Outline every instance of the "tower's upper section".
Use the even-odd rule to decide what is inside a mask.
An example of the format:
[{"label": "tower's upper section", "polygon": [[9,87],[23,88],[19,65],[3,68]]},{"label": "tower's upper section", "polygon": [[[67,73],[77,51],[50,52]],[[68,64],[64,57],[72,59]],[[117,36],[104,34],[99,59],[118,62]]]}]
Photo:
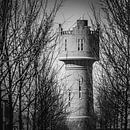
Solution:
[{"label": "tower's upper section", "polygon": [[63,61],[68,60],[88,60],[86,59],[98,60],[99,58],[99,29],[98,29],[95,31],[91,31],[89,26],[88,25],[88,21],[86,20],[77,20],[77,24],[72,30],[68,30],[66,31],[62,29],[61,25],[59,25],[59,36],[60,34],[59,40],[61,47],[61,52],[59,60]]}]

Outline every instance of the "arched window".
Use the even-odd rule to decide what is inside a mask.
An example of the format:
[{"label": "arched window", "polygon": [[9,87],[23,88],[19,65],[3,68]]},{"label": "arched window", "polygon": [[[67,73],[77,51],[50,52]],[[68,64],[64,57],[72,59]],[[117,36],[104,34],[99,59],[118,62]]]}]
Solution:
[{"label": "arched window", "polygon": [[67,39],[65,39],[65,51],[67,51]]}]

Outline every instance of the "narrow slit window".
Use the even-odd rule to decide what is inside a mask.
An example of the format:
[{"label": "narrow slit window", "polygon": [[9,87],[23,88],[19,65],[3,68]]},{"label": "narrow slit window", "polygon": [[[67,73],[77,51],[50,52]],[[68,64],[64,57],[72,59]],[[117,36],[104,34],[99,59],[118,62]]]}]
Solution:
[{"label": "narrow slit window", "polygon": [[82,99],[82,91],[79,91],[79,98]]},{"label": "narrow slit window", "polygon": [[67,39],[65,39],[65,51],[67,51]]},{"label": "narrow slit window", "polygon": [[71,97],[71,90],[69,90],[69,105],[70,107]]},{"label": "narrow slit window", "polygon": [[81,81],[79,79],[79,98],[81,99],[82,94],[81,85]]}]

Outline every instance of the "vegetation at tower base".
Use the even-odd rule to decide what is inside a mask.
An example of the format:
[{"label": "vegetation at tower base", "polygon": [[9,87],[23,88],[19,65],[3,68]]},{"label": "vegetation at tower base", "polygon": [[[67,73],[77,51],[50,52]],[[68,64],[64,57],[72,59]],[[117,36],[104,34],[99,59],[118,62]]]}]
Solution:
[{"label": "vegetation at tower base", "polygon": [[100,16],[98,17],[94,10],[93,10],[96,23],[100,24],[101,31],[100,40],[100,51],[101,49],[100,60],[101,58],[99,65],[101,66],[101,70],[99,76],[99,83],[97,86],[97,93],[98,91],[97,100],[97,115],[99,127],[103,129],[122,129],[126,130],[130,128],[130,51],[130,14],[130,1],[126,0],[108,0],[104,1],[100,0],[100,6],[102,9],[103,15],[105,15],[105,18]]},{"label": "vegetation at tower base", "polygon": [[0,130],[13,130],[14,126],[21,130],[25,129],[32,130],[55,129],[60,123],[64,122],[66,114],[66,107],[62,98],[59,87],[56,77],[57,72],[52,69],[54,63],[52,59],[53,55],[52,53],[55,47],[56,43],[52,45],[52,41],[58,37],[51,32],[53,32],[52,28],[54,19],[56,14],[62,3],[62,0],[55,0],[54,5],[51,10],[48,10],[48,1],[38,0],[1,0],[0,3]]},{"label": "vegetation at tower base", "polygon": [[68,124],[70,130],[95,130],[95,123],[93,119],[92,118],[90,119],[82,119],[69,121]]}]

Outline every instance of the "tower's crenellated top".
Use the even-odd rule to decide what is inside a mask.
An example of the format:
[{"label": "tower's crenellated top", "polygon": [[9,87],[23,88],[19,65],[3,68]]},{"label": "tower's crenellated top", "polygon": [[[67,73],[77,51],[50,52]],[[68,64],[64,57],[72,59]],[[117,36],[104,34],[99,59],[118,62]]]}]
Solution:
[{"label": "tower's crenellated top", "polygon": [[88,21],[86,20],[77,20],[77,25],[71,30],[63,30],[63,29],[60,24],[59,27],[60,40],[61,48],[61,52],[59,60],[63,61],[68,60],[86,60],[90,59],[91,60],[98,60],[99,58],[99,30],[97,29],[96,31],[92,31],[88,25]]}]

